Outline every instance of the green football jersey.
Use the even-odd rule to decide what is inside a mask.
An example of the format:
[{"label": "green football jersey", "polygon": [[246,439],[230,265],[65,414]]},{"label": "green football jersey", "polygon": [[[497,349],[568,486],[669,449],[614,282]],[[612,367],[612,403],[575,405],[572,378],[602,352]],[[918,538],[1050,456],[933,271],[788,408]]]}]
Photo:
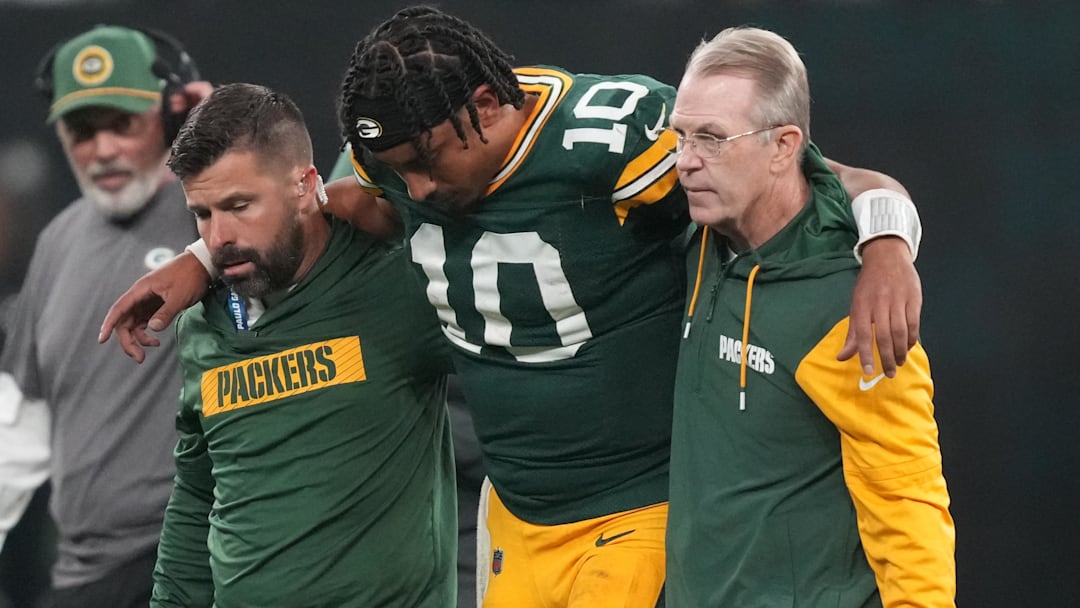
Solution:
[{"label": "green football jersey", "polygon": [[666,501],[673,383],[684,283],[680,251],[672,245],[688,224],[686,201],[677,181],[671,134],[664,131],[675,89],[644,76],[573,75],[557,68],[535,67],[516,70],[523,90],[539,97],[511,152],[477,209],[462,219],[410,199],[403,181],[389,168],[358,154],[353,163],[358,180],[372,193],[392,201],[403,216],[412,258],[454,350],[454,361],[474,417],[490,477],[504,503],[517,517],[539,524],[565,523]]}]

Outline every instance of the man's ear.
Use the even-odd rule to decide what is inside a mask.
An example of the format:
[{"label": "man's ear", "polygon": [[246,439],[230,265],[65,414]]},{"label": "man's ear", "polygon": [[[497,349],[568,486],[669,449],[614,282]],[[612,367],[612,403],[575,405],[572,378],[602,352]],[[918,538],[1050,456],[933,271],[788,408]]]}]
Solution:
[{"label": "man's ear", "polygon": [[317,181],[318,175],[314,166],[309,165],[302,173],[301,177],[296,186],[296,194],[300,199],[298,207],[301,211],[319,211],[321,206],[317,200],[318,190],[318,186]]},{"label": "man's ear", "polygon": [[500,116],[502,103],[501,104],[498,96],[489,84],[484,84],[476,88],[472,95],[472,100],[477,112],[480,122],[481,127],[485,128],[489,126]]},{"label": "man's ear", "polygon": [[804,137],[800,128],[794,125],[783,125],[775,129],[774,134],[776,149],[773,158],[774,168],[782,171],[787,169],[792,164],[800,164],[799,153],[803,145]]}]

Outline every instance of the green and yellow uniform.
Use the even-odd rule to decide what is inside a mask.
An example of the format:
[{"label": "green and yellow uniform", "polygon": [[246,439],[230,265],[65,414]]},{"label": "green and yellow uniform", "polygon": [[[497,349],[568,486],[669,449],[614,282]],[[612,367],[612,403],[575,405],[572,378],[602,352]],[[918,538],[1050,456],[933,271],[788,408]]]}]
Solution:
[{"label": "green and yellow uniform", "polygon": [[577,522],[666,502],[672,392],[683,296],[682,253],[671,245],[688,223],[685,195],[678,186],[669,133],[663,132],[675,89],[644,76],[573,75],[557,68],[535,67],[516,70],[523,89],[538,99],[505,162],[476,209],[458,218],[409,198],[405,184],[391,169],[362,156],[354,161],[358,180],[372,193],[394,202],[404,220],[411,257],[443,324],[474,420],[490,479],[509,512],[530,524],[553,525]]},{"label": "green and yellow uniform", "polygon": [[717,234],[702,230],[687,260],[700,285],[691,301],[676,383],[668,531],[667,602],[674,608],[818,606],[844,607],[893,606],[952,606],[955,592],[954,533],[933,412],[933,389],[926,352],[917,344],[894,378],[863,378],[858,360],[836,360],[846,335],[851,294],[858,268],[851,251],[856,235],[849,204],[839,181],[812,150],[804,167],[813,189],[811,201],[791,223],[758,249],[734,256]]},{"label": "green and yellow uniform", "polygon": [[662,130],[675,90],[643,76],[606,77],[570,74],[554,68],[525,68],[517,70],[523,89],[540,97],[506,162],[475,211],[463,218],[452,217],[429,205],[409,199],[405,185],[391,169],[373,162],[357,165],[358,177],[372,192],[393,202],[402,213],[411,254],[454,350],[455,367],[461,377],[494,486],[513,514],[533,523],[554,525],[666,501],[671,390],[682,300],[681,256],[669,243],[687,225],[686,206]]},{"label": "green and yellow uniform", "polygon": [[153,606],[318,606],[335,607],[414,606],[444,608],[455,603],[456,510],[453,461],[445,405],[446,348],[434,314],[424,301],[402,249],[376,243],[345,224],[334,221],[328,246],[311,271],[285,295],[273,299],[249,330],[239,330],[227,292],[218,290],[182,316],[177,328],[183,378],[176,453],[177,481],[167,510],[156,571]]}]

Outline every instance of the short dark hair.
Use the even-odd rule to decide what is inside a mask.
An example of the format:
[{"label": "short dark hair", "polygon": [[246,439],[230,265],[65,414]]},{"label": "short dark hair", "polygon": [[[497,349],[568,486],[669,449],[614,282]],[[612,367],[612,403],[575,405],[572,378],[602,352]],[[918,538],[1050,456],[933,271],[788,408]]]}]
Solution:
[{"label": "short dark hair", "polygon": [[185,122],[173,144],[168,166],[181,179],[200,174],[228,151],[253,150],[262,158],[283,163],[310,163],[312,158],[312,145],[302,113],[293,101],[286,95],[258,85],[239,83],[220,86],[193,110]]},{"label": "short dark hair", "polygon": [[[480,85],[490,85],[501,103],[521,108],[524,102],[524,94],[513,71],[512,58],[476,27],[458,18],[427,6],[416,6],[401,10],[376,28],[356,45],[343,81],[339,112],[343,137],[356,149],[366,148],[377,152],[410,140],[422,153],[421,135],[449,118],[460,140],[466,142],[466,134],[457,113],[463,106],[467,109],[472,127],[485,142],[472,94]],[[371,128],[360,129],[361,124]]]}]

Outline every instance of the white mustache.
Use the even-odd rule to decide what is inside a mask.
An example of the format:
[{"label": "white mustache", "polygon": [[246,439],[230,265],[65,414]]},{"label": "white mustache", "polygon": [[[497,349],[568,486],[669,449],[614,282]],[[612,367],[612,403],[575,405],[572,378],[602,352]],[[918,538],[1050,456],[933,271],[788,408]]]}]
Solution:
[{"label": "white mustache", "polygon": [[87,168],[86,173],[92,180],[102,176],[113,173],[122,172],[132,174],[136,173],[136,167],[132,164],[123,160],[116,160],[107,162],[93,161]]}]

